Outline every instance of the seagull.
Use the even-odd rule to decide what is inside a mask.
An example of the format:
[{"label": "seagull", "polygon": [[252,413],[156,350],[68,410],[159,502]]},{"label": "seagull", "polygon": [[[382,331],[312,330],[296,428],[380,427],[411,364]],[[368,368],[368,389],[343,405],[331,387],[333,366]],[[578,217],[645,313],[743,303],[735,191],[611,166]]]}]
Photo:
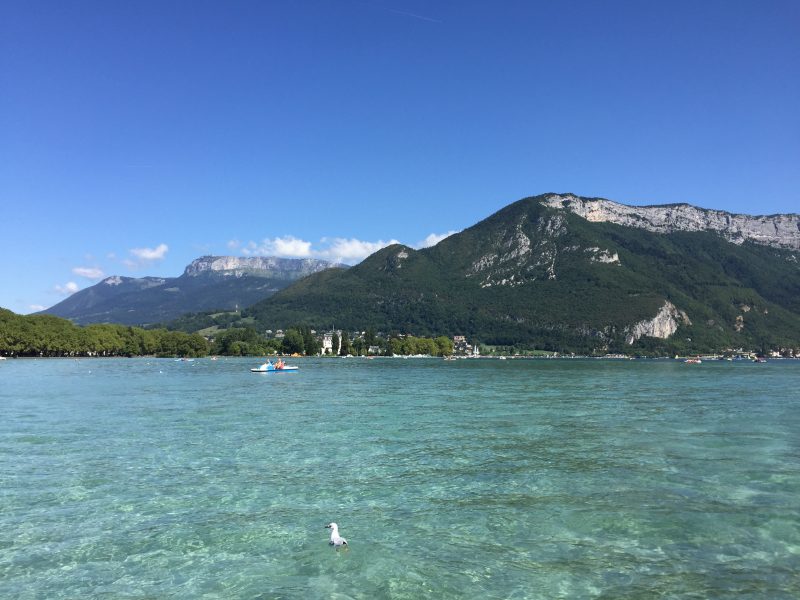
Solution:
[{"label": "seagull", "polygon": [[338,526],[334,521],[325,526],[325,528],[330,528],[331,530],[330,540],[329,544],[337,548],[348,545],[346,539],[340,536],[338,530]]}]

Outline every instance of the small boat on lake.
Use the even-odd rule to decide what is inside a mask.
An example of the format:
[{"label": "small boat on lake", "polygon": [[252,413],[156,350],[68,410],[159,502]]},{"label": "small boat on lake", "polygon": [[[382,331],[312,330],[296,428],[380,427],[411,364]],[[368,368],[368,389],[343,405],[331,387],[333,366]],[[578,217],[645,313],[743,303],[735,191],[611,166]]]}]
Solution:
[{"label": "small boat on lake", "polygon": [[280,361],[274,365],[270,360],[256,368],[251,368],[250,371],[260,373],[273,373],[294,372],[300,369],[296,366],[285,365]]},{"label": "small boat on lake", "polygon": [[689,358],[684,361],[687,364],[701,364],[702,360],[699,358]]}]

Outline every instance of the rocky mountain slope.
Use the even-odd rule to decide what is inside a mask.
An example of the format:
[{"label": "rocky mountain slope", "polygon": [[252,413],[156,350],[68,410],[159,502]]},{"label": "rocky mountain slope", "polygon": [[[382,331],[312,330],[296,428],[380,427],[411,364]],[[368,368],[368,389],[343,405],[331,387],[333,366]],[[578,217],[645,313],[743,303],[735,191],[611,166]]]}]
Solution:
[{"label": "rocky mountain slope", "polygon": [[765,216],[754,216],[728,213],[723,211],[704,209],[685,204],[633,207],[602,199],[553,194],[545,197],[543,203],[551,208],[568,210],[591,222],[608,222],[626,226],[640,228],[657,233],[667,233],[679,231],[708,231],[717,232],[733,243],[740,244],[749,241],[765,245],[800,250],[800,214],[784,214]]},{"label": "rocky mountain slope", "polygon": [[308,275],[336,266],[326,261],[311,259],[292,259],[268,257],[203,256],[191,262],[180,277],[170,278],[145,277],[139,278],[112,276],[95,285],[75,293],[63,301],[42,312],[69,319],[78,324],[100,323],[105,322],[129,325],[142,325],[172,320],[185,313],[212,310],[233,310],[244,307],[263,299]]},{"label": "rocky mountain slope", "polygon": [[194,260],[184,269],[183,277],[195,277],[210,273],[217,274],[223,277],[233,277],[237,278],[249,275],[280,280],[295,280],[327,268],[341,265],[315,259],[295,259],[274,257],[204,256]]},{"label": "rocky mountain slope", "polygon": [[419,251],[400,245],[387,247],[347,271],[327,271],[313,275],[252,306],[246,313],[264,327],[285,327],[294,323],[362,329],[368,327],[419,334],[465,334],[484,342],[573,352],[650,350],[693,352],[727,347],[800,345],[800,264],[798,216],[747,217],[681,205],[654,207],[630,207],[604,200],[549,194],[513,203],[483,221],[431,247]]}]

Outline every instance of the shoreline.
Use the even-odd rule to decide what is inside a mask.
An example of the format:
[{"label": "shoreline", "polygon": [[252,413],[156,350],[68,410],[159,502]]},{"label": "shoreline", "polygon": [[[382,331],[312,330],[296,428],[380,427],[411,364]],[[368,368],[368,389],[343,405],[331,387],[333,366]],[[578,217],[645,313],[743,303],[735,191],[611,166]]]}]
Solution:
[{"label": "shoreline", "polygon": [[[745,356],[729,357],[699,354],[701,355],[671,356],[633,356],[553,355],[530,356],[510,355],[457,356],[447,357],[428,355],[400,355],[384,356],[380,355],[358,356],[353,355],[332,357],[323,355],[290,357],[294,360],[301,359],[392,359],[414,360],[425,359],[453,361],[485,361],[494,360],[539,361],[566,360],[584,360],[618,362],[633,361],[665,361],[684,362],[690,359],[699,359],[705,362],[754,362],[754,358]],[[221,359],[261,360],[264,355],[240,356],[228,356],[222,355],[198,357],[182,357],[178,356],[162,357],[151,355],[140,355],[136,356],[0,356],[0,361],[33,360],[112,360],[116,359],[133,360],[158,360],[178,362],[203,361],[216,362]],[[763,361],[800,361],[800,357],[763,357]]]}]

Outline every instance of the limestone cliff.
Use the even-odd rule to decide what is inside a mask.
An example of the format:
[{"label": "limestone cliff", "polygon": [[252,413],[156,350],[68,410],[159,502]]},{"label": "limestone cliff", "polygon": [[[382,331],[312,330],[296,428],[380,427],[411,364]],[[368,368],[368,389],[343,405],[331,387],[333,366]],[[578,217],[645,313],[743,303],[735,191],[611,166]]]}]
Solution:
[{"label": "limestone cliff", "polygon": [[297,279],[322,270],[339,265],[322,260],[314,259],[296,259],[271,257],[204,256],[192,261],[186,268],[183,275],[190,277],[211,273],[229,277],[240,277],[246,274],[257,275],[267,277],[277,277],[289,279]]},{"label": "limestone cliff", "polygon": [[644,336],[653,337],[661,339],[667,339],[677,331],[679,324],[691,325],[691,322],[685,312],[678,309],[670,302],[666,301],[656,315],[651,319],[638,322],[627,329],[626,334],[626,343],[631,346],[635,341]]},{"label": "limestone cliff", "polygon": [[548,207],[570,211],[592,222],[609,222],[625,226],[639,228],[658,233],[668,233],[676,231],[716,231],[734,244],[740,244],[746,241],[776,247],[800,250],[800,214],[786,214],[766,216],[752,216],[700,208],[686,204],[679,204],[656,206],[628,206],[607,200],[583,198],[571,195],[554,195],[547,196],[544,202]]},{"label": "limestone cliff", "polygon": [[500,228],[490,236],[480,256],[474,261],[466,274],[466,278],[477,278],[482,288],[488,288],[494,286],[508,286],[513,287],[539,280],[556,280],[555,262],[559,248],[557,239],[566,233],[564,219],[561,215],[543,217],[531,221],[523,213],[511,227]]}]

